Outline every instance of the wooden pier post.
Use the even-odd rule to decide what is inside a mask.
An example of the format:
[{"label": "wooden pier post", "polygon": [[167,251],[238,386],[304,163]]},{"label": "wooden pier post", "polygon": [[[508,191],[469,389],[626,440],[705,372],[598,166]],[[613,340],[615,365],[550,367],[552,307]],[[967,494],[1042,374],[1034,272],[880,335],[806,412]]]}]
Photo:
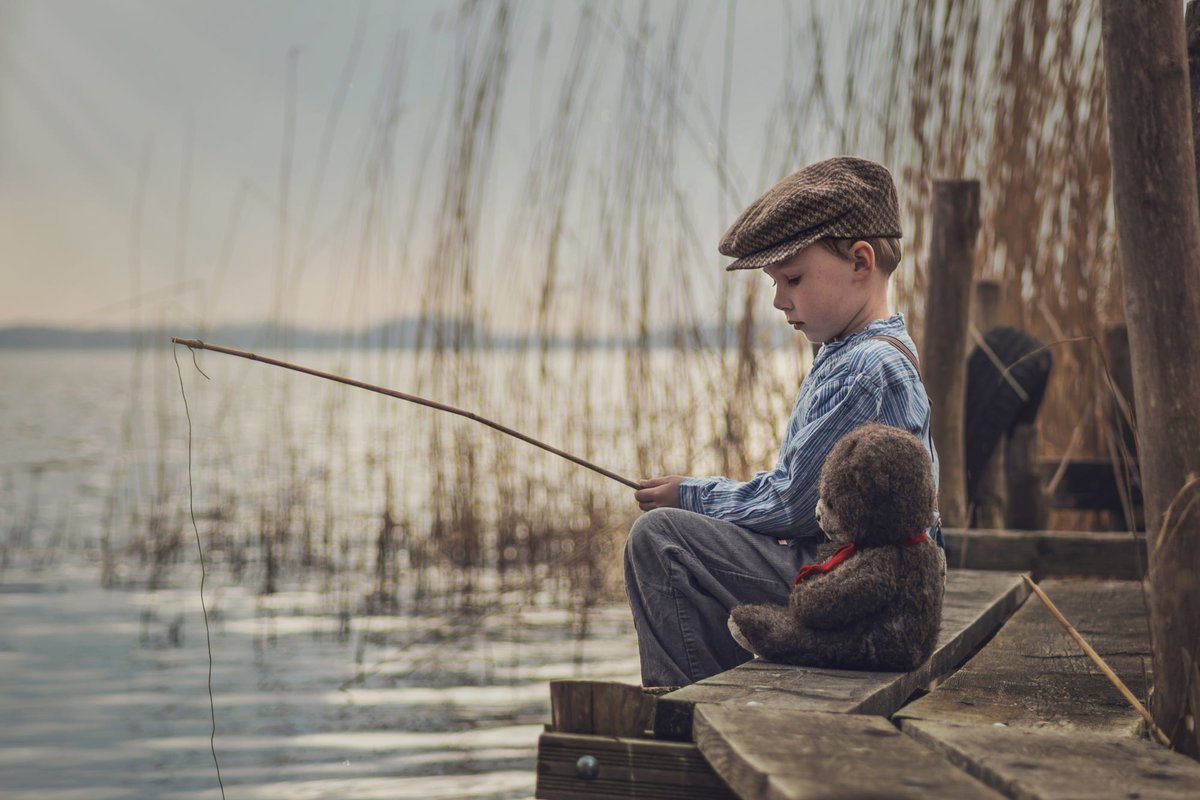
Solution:
[{"label": "wooden pier post", "polygon": [[1106,447],[1120,470],[1113,476],[1117,483],[1117,494],[1121,501],[1121,511],[1111,511],[1115,525],[1128,530],[1144,530],[1145,526],[1140,502],[1135,503],[1134,498],[1126,494],[1124,484],[1126,466],[1136,478],[1138,471],[1138,444],[1129,420],[1136,419],[1136,411],[1127,327],[1123,322],[1105,327],[1104,333],[1104,356],[1114,389],[1107,394],[1104,405],[1110,440]]},{"label": "wooden pier post", "polygon": [[1200,452],[1200,336],[1200,225],[1182,4],[1175,0],[1102,0],[1102,29],[1115,205],[1138,422],[1147,533],[1154,688],[1151,706],[1157,724],[1171,736],[1173,747],[1195,757],[1200,753],[1200,551]]},{"label": "wooden pier post", "polygon": [[1185,24],[1186,43],[1188,59],[1188,70],[1190,81],[1191,118],[1193,142],[1193,159],[1196,166],[1196,177],[1198,186],[1200,186],[1200,3],[1196,0],[1189,0],[1186,7]]},{"label": "wooden pier post", "polygon": [[933,214],[922,361],[925,382],[933,412],[933,435],[940,462],[939,507],[945,527],[964,527],[967,521],[963,431],[963,409],[965,398],[965,373],[976,238],[980,227],[980,188],[978,180],[937,180],[933,188]]},{"label": "wooden pier post", "polygon": [[1007,505],[1005,509],[1005,528],[1012,530],[1042,530],[1046,528],[1049,515],[1049,501],[1038,463],[1038,438],[1036,424],[1016,423],[1003,444],[1005,449],[1005,481]]}]

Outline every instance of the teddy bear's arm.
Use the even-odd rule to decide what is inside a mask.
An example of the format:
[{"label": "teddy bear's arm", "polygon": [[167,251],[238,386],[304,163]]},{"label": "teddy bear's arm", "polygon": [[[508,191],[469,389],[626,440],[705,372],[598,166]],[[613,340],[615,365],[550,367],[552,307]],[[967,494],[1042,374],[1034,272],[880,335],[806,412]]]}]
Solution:
[{"label": "teddy bear's arm", "polygon": [[862,551],[830,573],[812,578],[797,585],[791,594],[790,603],[799,621],[813,628],[832,629],[844,627],[879,610],[893,597],[897,587],[895,554],[889,547]]}]

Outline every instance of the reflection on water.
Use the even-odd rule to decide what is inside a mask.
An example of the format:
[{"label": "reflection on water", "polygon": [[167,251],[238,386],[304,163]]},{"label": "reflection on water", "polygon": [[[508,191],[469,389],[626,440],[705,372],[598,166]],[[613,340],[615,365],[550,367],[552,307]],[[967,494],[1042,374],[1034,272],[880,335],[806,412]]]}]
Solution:
[{"label": "reflection on water", "polygon": [[[478,608],[447,617],[368,616],[344,619],[326,612],[327,598],[316,592],[292,591],[265,598],[225,585],[209,593],[218,756],[229,798],[512,798],[533,796],[535,740],[548,716],[547,679],[573,677],[637,681],[636,647],[627,610],[619,606],[593,610],[583,637],[568,613],[544,608]],[[94,563],[59,563],[50,569],[13,568],[4,573],[0,603],[0,766],[6,798],[211,798],[219,795],[209,747],[210,720],[205,635],[196,586],[175,586],[151,592],[101,590]]]},{"label": "reflection on water", "polygon": [[[467,504],[488,532],[505,524],[567,526],[601,519],[625,526],[636,509],[625,486],[467,420],[281,369],[203,351],[196,356],[211,381],[200,377],[185,349],[178,349],[192,422],[191,486],[203,534],[218,545],[213,558],[254,558],[264,523],[287,530],[292,555],[368,568],[354,560],[372,548],[385,507],[412,539],[425,538],[452,509]],[[139,558],[152,558],[150,539],[171,540],[170,560],[183,556],[180,543],[189,537],[188,425],[171,349],[132,351],[0,351],[0,545],[6,555],[27,546],[81,549],[140,547]],[[667,473],[716,474],[731,449],[721,397],[726,390],[712,353],[648,352],[648,380],[630,382],[628,356],[620,351],[551,351],[544,365],[536,354],[506,351],[438,360],[412,351],[307,351],[277,354],[312,367],[455,403],[631,478]],[[771,377],[772,389],[738,401],[737,442],[751,469],[770,467],[804,362],[796,351],[769,352],[758,369]],[[117,579],[132,578],[132,565],[116,559]],[[470,378],[448,378],[470,369]]]},{"label": "reflection on water", "polygon": [[[188,428],[171,351],[0,351],[0,781],[10,798],[216,797],[216,775],[209,751],[208,669],[190,500],[210,565],[206,592],[212,625],[218,750],[229,797],[524,797],[532,794],[535,737],[548,716],[548,679],[575,677],[637,681],[636,641],[619,590],[620,541],[636,512],[629,489],[469,421],[239,359],[200,353],[206,381],[180,351],[192,425],[190,475]],[[724,449],[713,353],[642,353],[641,382],[630,381],[626,353],[552,351],[544,362],[529,353],[493,352],[437,361],[413,352],[313,351],[280,355],[300,363],[461,405],[625,475],[720,471]],[[768,466],[800,375],[795,352],[771,353],[774,390],[745,398],[738,442],[751,463]]]}]

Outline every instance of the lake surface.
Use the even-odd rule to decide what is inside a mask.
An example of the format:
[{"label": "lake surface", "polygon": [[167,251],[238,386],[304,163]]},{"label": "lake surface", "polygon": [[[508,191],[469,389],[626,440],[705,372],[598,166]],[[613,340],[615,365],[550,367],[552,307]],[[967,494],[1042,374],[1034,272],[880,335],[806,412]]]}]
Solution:
[{"label": "lake surface", "polygon": [[[315,592],[281,592],[266,598],[239,587],[218,586],[207,595],[211,626],[217,751],[227,798],[532,798],[536,740],[549,713],[547,680],[577,676],[638,682],[636,647],[627,610],[618,606],[594,610],[584,636],[567,612],[546,608],[480,608],[451,617],[377,616],[345,618],[322,612],[328,600]],[[0,588],[0,776],[4,798],[53,800],[119,798],[214,798],[220,796],[209,743],[211,720],[207,687],[208,659],[197,585],[152,591],[99,588],[96,565],[64,559],[44,567],[6,568]]]},{"label": "lake surface", "polygon": [[[620,544],[637,512],[628,488],[467,420],[236,358],[167,348],[145,351],[0,351],[0,720],[0,782],[6,798],[218,798],[220,794],[210,746],[209,661],[201,597],[197,534],[204,547],[218,757],[228,798],[512,798],[533,796],[536,737],[549,717],[548,680],[580,677],[638,682],[637,640],[619,587]],[[736,441],[745,468],[768,468],[804,367],[804,351],[773,352],[755,366],[757,390],[732,391],[728,355],[658,351],[632,356],[615,351],[495,352],[435,357],[427,353],[325,350],[272,355],[462,406],[632,478],[669,473],[720,474]]]},{"label": "lake surface", "polygon": [[[217,753],[228,798],[512,798],[533,796],[536,738],[548,716],[548,680],[575,677],[638,681],[636,642],[629,613],[617,596],[586,605],[564,600],[563,581],[552,569],[530,571],[514,583],[486,564],[468,573],[477,585],[465,596],[456,585],[464,573],[426,564],[421,571],[426,601],[418,603],[414,568],[404,551],[395,556],[392,606],[374,609],[381,511],[389,503],[412,532],[431,517],[430,419],[401,404],[230,359],[199,357],[210,383],[197,373],[186,350],[179,353],[192,423],[191,440],[171,351],[149,352],[0,351],[0,728],[0,781],[6,798],[219,798],[209,739],[208,653],[200,596],[201,572],[188,510],[194,505],[209,562],[205,597],[211,630]],[[539,380],[537,366],[511,359],[488,361],[489,388],[464,398],[506,398],[507,422],[527,425],[574,447],[597,435],[609,464],[632,463],[633,445],[602,433],[619,411],[597,416],[585,432],[564,413],[537,422],[535,404],[519,402],[522,385]],[[301,569],[291,538],[272,593],[263,594],[265,569],[257,543],[280,518],[299,531],[307,519],[323,549],[316,567]],[[408,355],[295,353],[294,359],[404,388]],[[566,477],[559,492],[523,498],[553,510],[579,506],[576,487],[597,485],[591,474]],[[507,457],[550,483],[578,468],[545,462],[521,449]],[[448,448],[477,441],[484,475],[507,444],[469,439],[452,426],[444,432]],[[608,508],[628,509],[628,489],[600,480],[589,502]],[[274,517],[273,504],[298,492],[303,499]],[[480,479],[480,493],[494,497],[499,490]],[[289,408],[283,436],[279,408]]]}]

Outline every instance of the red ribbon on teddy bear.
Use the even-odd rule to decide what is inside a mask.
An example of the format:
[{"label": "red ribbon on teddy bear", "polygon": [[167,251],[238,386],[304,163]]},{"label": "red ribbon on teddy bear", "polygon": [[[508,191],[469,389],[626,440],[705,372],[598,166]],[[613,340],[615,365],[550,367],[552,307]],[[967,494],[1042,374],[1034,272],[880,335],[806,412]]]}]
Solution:
[{"label": "red ribbon on teddy bear", "polygon": [[[827,573],[849,558],[861,549],[852,542],[839,547],[828,560],[820,563],[804,565],[797,573],[792,583],[793,588],[802,581],[815,575]],[[922,533],[893,545],[899,547],[909,547],[931,539],[926,532]]]}]

